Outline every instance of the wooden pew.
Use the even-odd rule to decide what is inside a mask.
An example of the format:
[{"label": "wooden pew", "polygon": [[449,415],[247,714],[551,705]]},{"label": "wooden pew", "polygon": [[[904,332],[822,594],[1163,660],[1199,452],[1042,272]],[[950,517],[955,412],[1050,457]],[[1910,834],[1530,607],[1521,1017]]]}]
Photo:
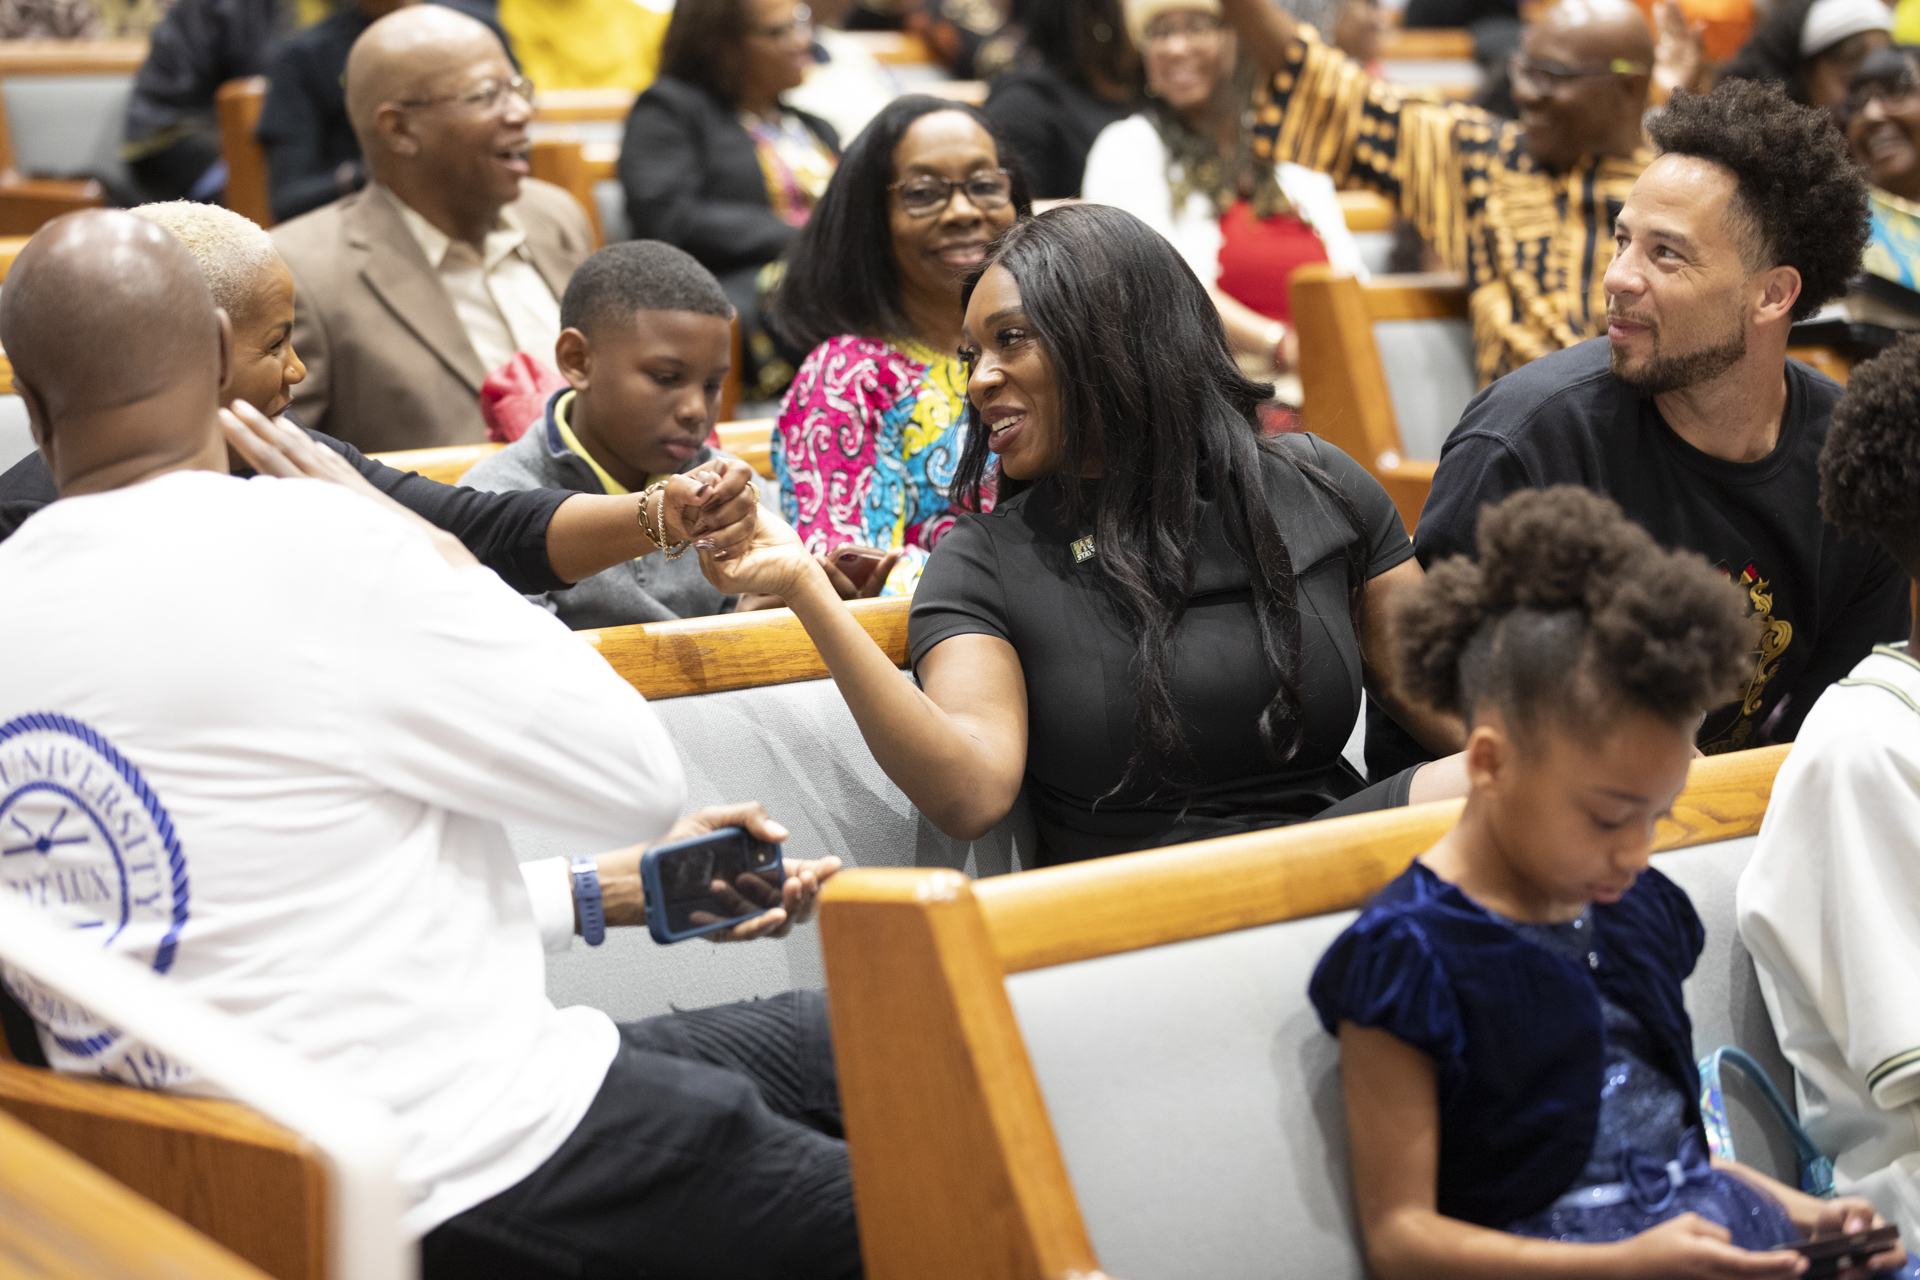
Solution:
[{"label": "wooden pew", "polygon": [[[477,463],[503,446],[492,443],[382,452],[371,455],[374,459],[397,469],[415,472],[442,483],[454,484]],[[714,430],[719,447],[747,462],[762,479],[773,479],[770,458],[770,444],[773,419],[760,419],[735,422],[721,421]],[[5,253],[6,241],[0,241],[0,255]]]},{"label": "wooden pew", "polygon": [[72,1277],[123,1277],[127,1280],[173,1280],[187,1275],[207,1280],[265,1280],[267,1274],[22,1123],[0,1113],[0,1259],[0,1272],[17,1276]]},{"label": "wooden pew", "polygon": [[1788,349],[1787,355],[1809,365],[1832,379],[1844,387],[1848,382],[1854,361],[1835,348],[1826,346],[1793,346]]},{"label": "wooden pew", "polygon": [[265,76],[257,76],[229,81],[218,88],[215,103],[222,155],[229,169],[225,206],[267,229],[275,225],[270,199],[267,164],[264,149],[255,134],[268,86]]},{"label": "wooden pew", "polygon": [[771,461],[771,437],[775,419],[755,419],[735,422],[721,421],[715,429],[720,448],[740,458],[751,466],[760,477],[767,480],[775,479]]},{"label": "wooden pew", "polygon": [[534,120],[536,124],[570,124],[604,122],[624,122],[637,95],[633,91],[617,88],[588,88],[546,89],[538,92],[534,104]]},{"label": "wooden pew", "polygon": [[1396,209],[1392,202],[1374,191],[1362,189],[1338,191],[1337,196],[1348,230],[1357,233],[1391,231],[1396,219]]},{"label": "wooden pew", "polygon": [[15,1063],[0,1046],[0,1110],[11,1123],[30,1127],[238,1256],[252,1266],[280,1280],[322,1280],[327,1274],[326,1174],[318,1153],[303,1138],[239,1104],[211,1099],[180,1097],[63,1075]]},{"label": "wooden pew", "polygon": [[[600,650],[611,666],[650,701],[824,679],[829,673],[810,637],[790,610],[777,609],[577,632],[582,639]],[[850,601],[847,607],[895,666],[906,666],[909,596]]]},{"label": "wooden pew", "polygon": [[[1068,1096],[1048,1096],[1029,1049],[1034,989],[1012,975],[1049,973],[1101,986],[1101,968],[1139,996],[1139,1009],[1100,1012],[1108,1021],[1130,1022],[1154,1002],[1179,1001],[1179,988],[1155,992],[1149,962],[1176,968],[1211,938],[1356,908],[1399,873],[1454,823],[1463,802],[1452,801],[1075,864],[974,883],[949,870],[893,869],[845,872],[823,894],[822,939],[866,1274],[874,1280],[1104,1276],[1053,1116]],[[1784,746],[1695,761],[1689,787],[1658,834],[1661,851],[1708,844],[1757,832]],[[1275,1249],[1308,1247],[1288,1233],[1316,1213],[1357,1276],[1346,1193],[1337,1149],[1318,1167],[1309,1137],[1274,1135],[1303,1162],[1277,1171],[1319,1197],[1311,1205],[1262,1204],[1245,1226],[1264,1275],[1273,1273]],[[1220,1158],[1203,1151],[1159,1150],[1154,1159],[1102,1167],[1097,1175],[1138,1185],[1179,1214],[1181,1196],[1201,1196],[1180,1172]],[[1298,1088],[1304,1055],[1330,1056],[1331,1043],[1309,1017],[1288,1021],[1280,1044],[1261,1026],[1252,1053]],[[1203,1093],[1232,1082],[1210,1076],[1218,1047],[1160,1046],[1192,1070],[1165,1083],[1172,1094]],[[1343,1135],[1338,1097],[1294,1101]],[[1133,1117],[1102,1112],[1097,1125],[1127,1128]],[[1250,999],[1259,1002],[1262,975],[1245,973]],[[1102,1059],[1110,1047],[1096,1043],[1085,1056]],[[1338,1274],[1319,1264],[1301,1274]],[[1140,1031],[1156,1044],[1157,1023]]]},{"label": "wooden pew", "polygon": [[1302,416],[1308,429],[1331,441],[1366,467],[1386,487],[1410,530],[1416,525],[1436,468],[1434,461],[1407,459],[1373,327],[1376,321],[1467,318],[1465,287],[1455,277],[1377,277],[1366,285],[1321,263],[1299,268],[1289,282],[1294,321],[1300,337],[1300,375],[1303,392]]},{"label": "wooden pew", "polygon": [[416,472],[426,478],[446,484],[456,484],[463,475],[480,461],[504,446],[493,443],[383,452],[369,455],[374,459],[398,470]]},{"label": "wooden pew", "polygon": [[533,139],[529,156],[531,176],[564,188],[572,194],[586,214],[591,225],[596,249],[605,245],[606,236],[594,189],[596,183],[604,179],[617,176],[617,147],[613,158],[602,157],[591,163],[587,157],[587,145],[576,139],[548,136]]},{"label": "wooden pew", "polygon": [[[105,191],[95,179],[48,178],[22,172],[6,111],[4,93],[0,93],[0,236],[30,235],[47,221],[69,212],[105,204]],[[108,76],[131,78],[145,59],[146,41],[0,41],[0,83],[17,78]]]},{"label": "wooden pew", "polygon": [[939,60],[924,40],[919,35],[898,31],[855,31],[842,34],[863,44],[876,60],[883,64],[901,66],[938,66]]},{"label": "wooden pew", "polygon": [[1472,60],[1476,57],[1472,34],[1464,28],[1422,28],[1410,29],[1396,26],[1388,29],[1381,40],[1380,59],[1398,61]]}]

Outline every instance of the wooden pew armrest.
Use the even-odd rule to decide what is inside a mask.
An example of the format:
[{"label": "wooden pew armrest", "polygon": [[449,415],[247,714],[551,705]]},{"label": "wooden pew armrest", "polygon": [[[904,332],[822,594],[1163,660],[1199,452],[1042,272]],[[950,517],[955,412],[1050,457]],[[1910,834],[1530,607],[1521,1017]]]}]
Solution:
[{"label": "wooden pew armrest", "polygon": [[0,1108],[267,1272],[280,1277],[319,1280],[326,1274],[328,1193],[323,1155],[303,1137],[236,1102],[159,1093],[0,1061]]},{"label": "wooden pew armrest", "polygon": [[1420,515],[1431,488],[1437,465],[1435,461],[1406,459],[1393,452],[1382,454],[1375,464],[1376,475],[1396,506],[1410,534],[1416,529]]}]

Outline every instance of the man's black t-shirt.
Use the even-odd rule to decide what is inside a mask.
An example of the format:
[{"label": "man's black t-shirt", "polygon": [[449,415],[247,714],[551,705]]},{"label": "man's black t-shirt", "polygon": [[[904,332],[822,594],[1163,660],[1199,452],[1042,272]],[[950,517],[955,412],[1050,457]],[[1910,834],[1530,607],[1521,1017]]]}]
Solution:
[{"label": "man's black t-shirt", "polygon": [[1302,648],[1299,688],[1303,737],[1294,758],[1276,765],[1261,743],[1257,718],[1278,690],[1278,673],[1264,657],[1252,602],[1250,569],[1227,542],[1218,505],[1204,501],[1199,519],[1192,594],[1168,644],[1169,685],[1194,762],[1190,786],[1153,789],[1138,784],[1102,800],[1120,781],[1137,744],[1137,639],[1113,603],[1087,530],[1065,527],[1058,490],[1041,484],[1006,501],[988,516],[965,516],[934,550],[917,588],[910,618],[909,650],[915,667],[938,643],[961,634],[985,634],[1007,640],[1019,655],[1030,705],[1026,788],[1048,864],[1299,822],[1354,794],[1364,784],[1342,755],[1361,704],[1362,663],[1349,608],[1351,552],[1370,578],[1410,559],[1413,551],[1397,512],[1379,483],[1336,448],[1305,434],[1277,438],[1291,456],[1325,471],[1360,513],[1358,530],[1333,497],[1281,457],[1262,457],[1265,494],[1298,576]]},{"label": "man's black t-shirt", "polygon": [[1444,448],[1414,542],[1422,564],[1473,551],[1478,512],[1518,489],[1577,483],[1612,498],[1664,547],[1695,550],[1739,585],[1764,628],[1740,700],[1707,716],[1697,740],[1708,754],[1791,740],[1820,693],[1867,655],[1874,644],[1904,639],[1909,629],[1909,580],[1879,544],[1846,540],[1820,515],[1817,461],[1841,387],[1796,360],[1786,362],[1787,406],[1777,444],[1768,457],[1749,463],[1728,462],[1696,450],[1664,422],[1653,401],[1610,373],[1608,340],[1600,337],[1535,361],[1493,383],[1470,403]]}]

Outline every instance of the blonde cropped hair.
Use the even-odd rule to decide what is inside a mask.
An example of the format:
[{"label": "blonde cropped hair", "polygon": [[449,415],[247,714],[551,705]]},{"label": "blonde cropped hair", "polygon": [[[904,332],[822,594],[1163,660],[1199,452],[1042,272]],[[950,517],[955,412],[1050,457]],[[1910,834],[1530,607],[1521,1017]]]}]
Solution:
[{"label": "blonde cropped hair", "polygon": [[254,222],[223,207],[187,201],[174,201],[141,205],[130,211],[166,229],[184,244],[205,278],[214,302],[235,322],[251,313],[264,270],[282,261],[269,235]]}]

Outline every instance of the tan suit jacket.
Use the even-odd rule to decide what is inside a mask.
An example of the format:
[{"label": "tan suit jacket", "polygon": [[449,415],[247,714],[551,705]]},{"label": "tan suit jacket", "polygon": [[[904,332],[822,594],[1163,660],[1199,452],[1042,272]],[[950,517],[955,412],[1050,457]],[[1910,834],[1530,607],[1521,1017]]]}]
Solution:
[{"label": "tan suit jacket", "polygon": [[[392,201],[376,196],[369,188],[276,227],[271,234],[297,286],[294,344],[309,373],[295,389],[290,410],[302,424],[348,441],[364,452],[478,443],[486,438],[477,395],[487,374],[435,272]],[[532,263],[558,299],[573,271],[592,251],[591,231],[583,210],[563,188],[524,178],[519,199],[509,208],[524,230]]]}]

